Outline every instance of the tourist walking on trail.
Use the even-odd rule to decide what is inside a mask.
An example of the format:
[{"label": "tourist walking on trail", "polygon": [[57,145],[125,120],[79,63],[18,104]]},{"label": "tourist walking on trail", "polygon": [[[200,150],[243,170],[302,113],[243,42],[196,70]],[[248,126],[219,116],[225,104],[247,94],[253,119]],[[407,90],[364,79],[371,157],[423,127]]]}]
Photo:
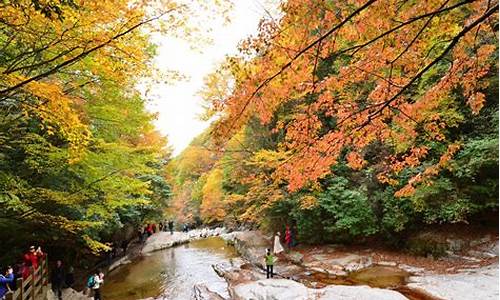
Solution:
[{"label": "tourist walking on trail", "polygon": [[268,250],[267,248],[265,257],[266,269],[266,278],[273,278],[273,268],[275,260],[275,256],[274,256],[269,248]]},{"label": "tourist walking on trail", "polygon": [[59,300],[62,300],[62,290],[65,279],[65,274],[62,262],[61,260],[56,260],[56,265],[51,274],[51,281],[52,289],[54,293]]},{"label": "tourist walking on trail", "polygon": [[12,267],[9,266],[6,271],[5,276],[4,275],[0,275],[0,299],[5,299],[5,295],[10,289],[9,284],[15,283],[14,282],[14,273]]},{"label": "tourist walking on trail", "polygon": [[103,284],[104,280],[104,275],[100,270],[96,270],[95,274],[88,278],[87,287],[89,287],[93,292],[93,294],[94,300],[101,300],[100,286]]},{"label": "tourist walking on trail", "polygon": [[168,223],[168,227],[171,234],[173,234],[173,229],[174,223],[171,219]]}]

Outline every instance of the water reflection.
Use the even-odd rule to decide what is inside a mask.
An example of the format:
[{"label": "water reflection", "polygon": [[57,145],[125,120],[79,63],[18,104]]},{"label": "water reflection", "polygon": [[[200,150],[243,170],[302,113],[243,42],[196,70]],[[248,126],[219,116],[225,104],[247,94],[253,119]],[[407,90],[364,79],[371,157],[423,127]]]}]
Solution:
[{"label": "water reflection", "polygon": [[103,298],[107,300],[126,300],[141,299],[163,295],[169,299],[191,299],[194,285],[198,283],[205,283],[210,290],[217,292],[227,297],[227,283],[213,271],[211,264],[226,262],[237,256],[234,248],[226,245],[220,238],[212,237],[162,251],[155,252],[148,256],[139,259],[128,265],[122,267],[109,274],[103,287]]}]

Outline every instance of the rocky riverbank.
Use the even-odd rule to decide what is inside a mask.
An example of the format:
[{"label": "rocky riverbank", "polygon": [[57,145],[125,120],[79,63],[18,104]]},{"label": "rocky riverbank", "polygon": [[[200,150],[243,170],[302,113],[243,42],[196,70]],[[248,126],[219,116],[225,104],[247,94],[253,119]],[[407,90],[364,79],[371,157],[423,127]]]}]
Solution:
[{"label": "rocky riverbank", "polygon": [[[462,249],[439,259],[421,257],[387,250],[362,247],[355,248],[336,245],[309,247],[299,247],[286,254],[280,255],[275,268],[276,276],[272,279],[265,279],[263,256],[266,248],[270,248],[272,243],[271,238],[258,231],[233,232],[227,233],[223,228],[193,230],[188,233],[178,232],[172,234],[163,232],[157,233],[150,237],[139,251],[133,251],[110,266],[110,270],[133,260],[137,255],[147,255],[153,252],[207,237],[219,236],[234,247],[242,257],[233,259],[229,263],[213,265],[213,270],[227,281],[229,293],[232,299],[242,300],[247,299],[269,300],[290,299],[294,300],[323,299],[368,299],[372,300],[383,299],[451,299],[455,300],[476,299],[499,299],[498,282],[499,278],[498,265],[498,237],[483,238],[472,244],[472,248]],[[210,283],[193,285],[193,300],[225,300],[222,296],[210,290]],[[65,298],[87,300],[86,295],[67,289]]]},{"label": "rocky riverbank", "polygon": [[235,299],[392,299],[471,299],[471,295],[478,295],[480,299],[498,299],[499,294],[498,287],[499,274],[498,269],[498,237],[488,237],[472,243],[473,249],[461,249],[461,254],[451,253],[440,259],[417,257],[400,253],[392,253],[385,250],[362,248],[355,249],[338,246],[307,247],[298,249],[280,257],[275,269],[278,279],[266,280],[263,271],[263,256],[265,249],[271,247],[271,238],[257,231],[224,233],[220,236],[236,248],[244,260],[234,262],[230,265],[214,266],[215,271],[228,281],[231,296]]}]

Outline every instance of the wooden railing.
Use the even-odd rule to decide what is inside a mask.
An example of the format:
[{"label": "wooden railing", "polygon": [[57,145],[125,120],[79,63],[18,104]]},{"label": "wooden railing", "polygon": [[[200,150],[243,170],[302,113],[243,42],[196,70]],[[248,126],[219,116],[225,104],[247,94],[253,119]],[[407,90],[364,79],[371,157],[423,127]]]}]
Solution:
[{"label": "wooden railing", "polygon": [[44,287],[48,284],[49,271],[48,268],[48,260],[46,256],[40,263],[37,269],[31,268],[31,274],[26,279],[18,278],[16,281],[16,285],[17,289],[14,291],[9,291],[6,295],[6,300],[35,300],[39,298],[43,298]]}]

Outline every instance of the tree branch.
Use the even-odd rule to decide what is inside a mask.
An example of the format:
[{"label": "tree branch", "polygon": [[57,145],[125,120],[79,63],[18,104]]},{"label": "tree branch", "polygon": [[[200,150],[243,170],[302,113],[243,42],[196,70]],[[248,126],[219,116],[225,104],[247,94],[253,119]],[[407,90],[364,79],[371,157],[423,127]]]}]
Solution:
[{"label": "tree branch", "polygon": [[49,70],[40,74],[22,81],[15,85],[4,89],[0,91],[0,96],[4,96],[15,90],[20,88],[29,83],[46,77],[56,72],[60,69],[64,67],[72,64],[85,57],[91,53],[104,47],[108,45],[112,42],[124,36],[145,24],[149,23],[158,19],[175,9],[174,8],[159,15],[136,24],[125,31],[115,35],[105,42],[95,46],[89,49],[84,51],[76,56],[61,63]]}]

